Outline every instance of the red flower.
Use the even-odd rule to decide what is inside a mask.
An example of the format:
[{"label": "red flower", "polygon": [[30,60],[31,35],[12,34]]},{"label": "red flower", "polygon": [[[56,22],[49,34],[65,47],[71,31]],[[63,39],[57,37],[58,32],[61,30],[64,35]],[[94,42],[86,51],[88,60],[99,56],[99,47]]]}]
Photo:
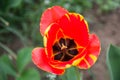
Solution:
[{"label": "red flower", "polygon": [[32,51],[32,59],[35,65],[41,69],[51,73],[57,74],[59,75],[64,73],[65,69],[70,67],[72,66],[76,66],[80,68],[81,69],[87,69],[91,67],[96,61],[98,56],[100,53],[100,43],[98,37],[94,34],[89,34],[88,26],[87,23],[82,15],[75,13],[71,13],[64,9],[59,6],[54,6],[52,7],[47,9],[42,15],[41,21],[40,24],[40,31],[42,35],[44,38],[44,44],[45,48],[40,47],[36,48]]}]

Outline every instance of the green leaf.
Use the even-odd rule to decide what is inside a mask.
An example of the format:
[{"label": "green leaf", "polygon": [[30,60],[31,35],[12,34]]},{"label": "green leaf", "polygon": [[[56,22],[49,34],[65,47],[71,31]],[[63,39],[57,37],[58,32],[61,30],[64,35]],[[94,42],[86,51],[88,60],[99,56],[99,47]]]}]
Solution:
[{"label": "green leaf", "polygon": [[12,64],[11,60],[8,55],[5,54],[0,57],[0,61],[1,61],[11,66],[12,66]]},{"label": "green leaf", "polygon": [[111,80],[120,80],[120,47],[115,47],[117,46],[110,45],[107,56],[107,64],[110,72],[111,78]]},{"label": "green leaf", "polygon": [[74,67],[70,67],[72,68],[68,68],[64,74],[64,75],[59,77],[63,80],[82,80],[81,77],[82,79],[81,73],[80,73],[78,68]]},{"label": "green leaf", "polygon": [[2,55],[0,58],[0,71],[1,75],[7,76],[6,75],[8,74],[14,76],[16,76],[16,73],[12,65],[11,61],[7,55]]},{"label": "green leaf", "polygon": [[33,68],[29,68],[28,70],[24,71],[22,75],[17,78],[16,80],[40,80],[40,76],[38,71],[37,70]]},{"label": "green leaf", "polygon": [[23,0],[1,0],[0,3],[0,7],[1,11],[6,11],[10,9],[11,8],[16,8],[22,5]]},{"label": "green leaf", "polygon": [[31,52],[33,48],[31,47],[25,47],[27,48],[22,48],[18,53],[17,62],[16,60],[17,64],[17,68],[20,73],[21,73],[26,66],[30,63],[31,59]]},{"label": "green leaf", "polygon": [[7,80],[7,75],[5,74],[1,71],[0,72],[0,80]]},{"label": "green leaf", "polygon": [[10,5],[9,6],[13,8],[15,8],[21,5],[21,4],[23,0],[11,0],[10,3]]}]

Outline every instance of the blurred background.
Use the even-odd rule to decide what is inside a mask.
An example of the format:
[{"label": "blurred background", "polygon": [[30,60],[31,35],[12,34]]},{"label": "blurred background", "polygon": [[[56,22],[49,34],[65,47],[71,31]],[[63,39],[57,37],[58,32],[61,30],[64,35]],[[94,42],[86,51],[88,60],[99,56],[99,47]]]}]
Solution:
[{"label": "blurred background", "polygon": [[[35,67],[31,60],[31,51],[34,47],[39,46],[43,46],[43,41],[41,35],[39,31],[39,24],[42,12],[49,7],[56,5],[59,5],[67,9],[68,11],[82,14],[88,22],[90,33],[96,33],[99,37],[101,41],[101,47],[102,45],[101,53],[100,57],[94,66],[88,70],[80,70],[83,74],[83,80],[110,80],[110,77],[107,65],[106,64],[106,55],[108,47],[111,43],[115,45],[116,45],[120,46],[120,37],[119,39],[120,33],[120,0],[0,0],[0,80],[47,80],[51,80],[47,73]],[[55,79],[58,80],[60,79]]]}]

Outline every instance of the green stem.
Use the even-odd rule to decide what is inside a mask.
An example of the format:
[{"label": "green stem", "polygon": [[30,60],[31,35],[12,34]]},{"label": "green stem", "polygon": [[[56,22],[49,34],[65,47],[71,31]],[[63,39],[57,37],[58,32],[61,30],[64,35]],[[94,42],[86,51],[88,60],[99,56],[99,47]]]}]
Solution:
[{"label": "green stem", "polygon": [[4,19],[1,17],[0,16],[0,21],[1,21],[7,26],[9,26],[9,22],[8,22]]},{"label": "green stem", "polygon": [[13,51],[6,46],[0,42],[0,47],[7,51],[15,60],[17,56],[16,55]]},{"label": "green stem", "polygon": [[81,73],[79,68],[75,67],[73,67],[66,69],[65,73],[63,74],[65,75],[58,76],[59,80],[82,80],[82,73]]},{"label": "green stem", "polygon": [[75,70],[78,80],[82,80],[82,73],[80,73],[79,68],[75,67]]}]

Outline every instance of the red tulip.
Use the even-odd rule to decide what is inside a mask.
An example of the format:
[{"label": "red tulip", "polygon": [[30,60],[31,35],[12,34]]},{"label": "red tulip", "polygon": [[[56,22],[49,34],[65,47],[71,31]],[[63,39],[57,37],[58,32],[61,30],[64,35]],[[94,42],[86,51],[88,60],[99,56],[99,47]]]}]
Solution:
[{"label": "red tulip", "polygon": [[32,54],[32,60],[35,65],[41,69],[45,71],[59,75],[63,74],[66,68],[68,68],[72,66],[76,66],[80,68],[81,69],[87,69],[91,67],[96,61],[100,53],[100,42],[98,38],[95,34],[90,34],[89,32],[88,25],[83,16],[77,13],[71,13],[59,6],[54,6],[52,7],[47,9],[42,15],[41,21],[40,24],[40,33],[42,34],[44,41],[44,48],[40,47],[33,49]]}]

